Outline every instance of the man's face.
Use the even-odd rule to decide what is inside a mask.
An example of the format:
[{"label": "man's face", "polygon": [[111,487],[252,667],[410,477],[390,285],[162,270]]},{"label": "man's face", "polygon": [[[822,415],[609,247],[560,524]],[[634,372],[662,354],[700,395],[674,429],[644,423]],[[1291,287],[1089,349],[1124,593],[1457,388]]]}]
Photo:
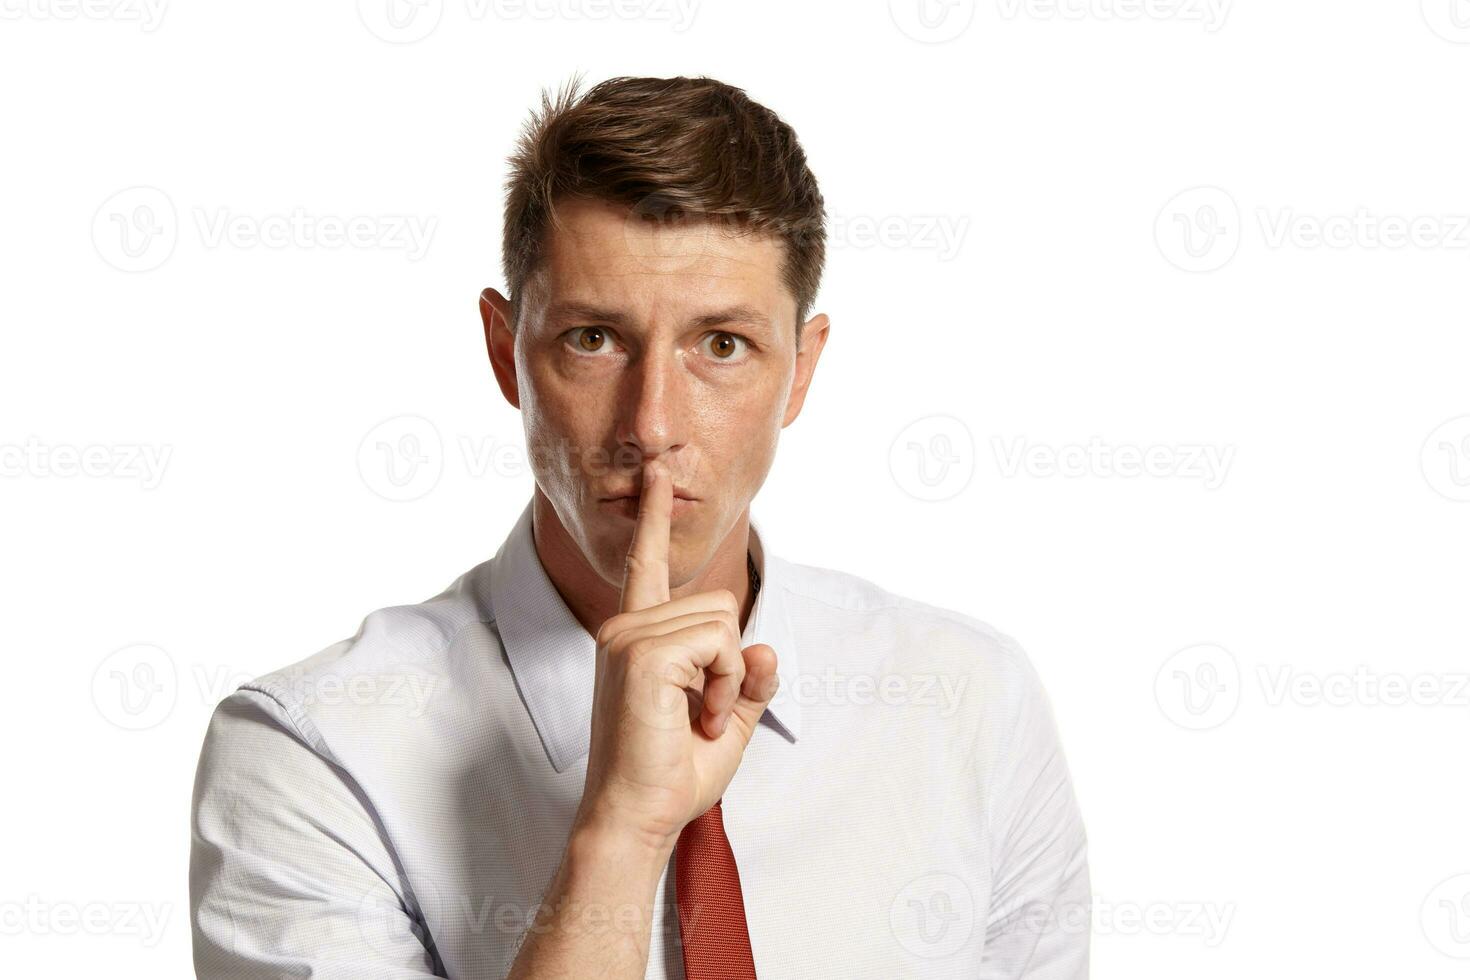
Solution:
[{"label": "man's face", "polygon": [[561,224],[550,232],[544,262],[527,290],[514,343],[515,379],[500,378],[502,387],[522,411],[535,478],[566,530],[595,570],[609,583],[620,583],[635,521],[643,462],[660,459],[672,473],[675,492],[670,549],[670,578],[675,587],[698,574],[739,519],[769,472],[781,429],[797,416],[826,331],[825,317],[813,318],[797,357],[794,298],[782,282],[783,245],[771,236],[745,234],[715,223],[654,223],[632,216],[627,208],[605,202],[577,200],[560,204]]}]

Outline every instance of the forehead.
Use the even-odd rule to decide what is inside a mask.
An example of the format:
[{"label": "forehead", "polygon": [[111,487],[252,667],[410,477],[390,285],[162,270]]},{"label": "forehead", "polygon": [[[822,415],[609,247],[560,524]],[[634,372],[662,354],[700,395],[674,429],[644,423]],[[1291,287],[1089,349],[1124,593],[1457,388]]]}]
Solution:
[{"label": "forehead", "polygon": [[721,222],[686,220],[658,220],[636,214],[626,206],[598,200],[574,199],[558,202],[559,224],[549,226],[544,260],[537,276],[546,301],[570,301],[619,307],[652,316],[660,312],[677,313],[711,305],[743,304],[760,308],[779,321],[795,314],[781,315],[792,300],[781,278],[785,246],[771,234],[742,232]]}]

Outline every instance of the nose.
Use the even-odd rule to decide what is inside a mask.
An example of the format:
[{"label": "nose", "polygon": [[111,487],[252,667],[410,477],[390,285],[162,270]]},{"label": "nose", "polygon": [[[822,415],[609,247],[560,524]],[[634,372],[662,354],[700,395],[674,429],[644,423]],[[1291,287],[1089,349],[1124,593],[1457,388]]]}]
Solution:
[{"label": "nose", "polygon": [[633,455],[639,461],[673,456],[685,445],[688,414],[686,383],[676,354],[665,345],[650,345],[644,349],[628,369],[621,399],[617,436],[622,456]]}]

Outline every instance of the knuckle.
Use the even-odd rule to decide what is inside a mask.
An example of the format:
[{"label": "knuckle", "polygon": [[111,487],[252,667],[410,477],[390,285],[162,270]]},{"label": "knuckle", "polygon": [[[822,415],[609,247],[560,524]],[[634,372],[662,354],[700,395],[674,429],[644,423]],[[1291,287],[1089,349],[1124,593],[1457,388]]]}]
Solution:
[{"label": "knuckle", "polygon": [[615,645],[619,638],[632,631],[634,627],[638,625],[637,621],[632,615],[625,613],[617,613],[607,619],[598,630],[597,639],[598,644],[610,646]]},{"label": "knuckle", "polygon": [[739,610],[739,603],[736,597],[732,591],[728,589],[720,589],[717,593],[722,609],[729,612],[733,616],[738,616]]},{"label": "knuckle", "polygon": [[693,682],[693,677],[699,670],[686,662],[671,661],[661,666],[660,673],[665,679],[680,686],[687,686]]},{"label": "knuckle", "polygon": [[630,664],[639,665],[646,665],[647,661],[654,655],[658,647],[657,637],[641,637],[627,643],[625,651],[626,657]]}]

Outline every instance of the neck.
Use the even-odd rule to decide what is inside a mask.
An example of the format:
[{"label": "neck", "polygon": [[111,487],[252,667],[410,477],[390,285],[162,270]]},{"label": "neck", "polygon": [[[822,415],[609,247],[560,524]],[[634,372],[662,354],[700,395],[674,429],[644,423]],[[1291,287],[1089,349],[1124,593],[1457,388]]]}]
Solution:
[{"label": "neck", "polygon": [[[605,621],[620,610],[622,581],[610,582],[590,563],[538,486],[533,497],[533,536],[537,554],[548,577],[573,615],[589,634],[595,635]],[[735,524],[703,566],[687,577],[680,572],[681,565],[677,553],[670,554],[670,600],[717,589],[728,589],[735,596],[740,607],[740,628],[744,628],[756,600],[748,572],[747,557],[749,545],[749,506],[741,512]],[[694,547],[701,542],[692,542],[688,547]]]}]

